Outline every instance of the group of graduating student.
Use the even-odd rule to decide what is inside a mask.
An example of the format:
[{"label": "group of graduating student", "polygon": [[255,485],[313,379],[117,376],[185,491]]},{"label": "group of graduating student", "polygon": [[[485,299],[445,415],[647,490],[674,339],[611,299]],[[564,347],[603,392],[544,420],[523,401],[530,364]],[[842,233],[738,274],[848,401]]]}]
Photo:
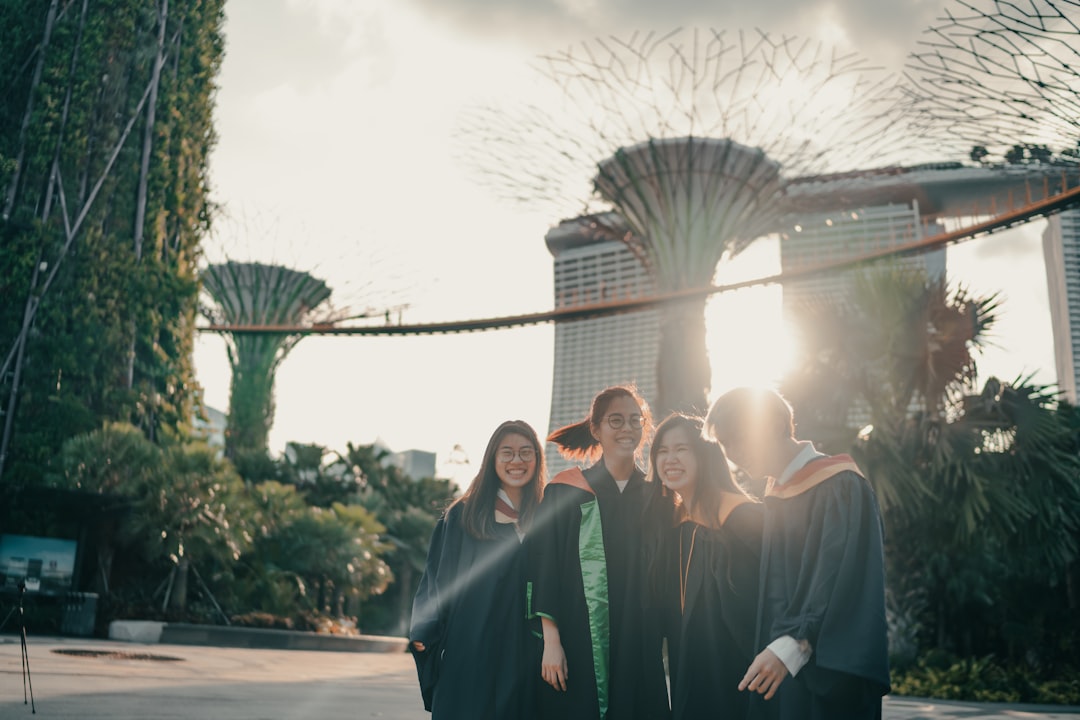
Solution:
[{"label": "group of graduating student", "polygon": [[[704,418],[674,413],[653,429],[649,409],[633,387],[615,385],[597,394],[585,420],[556,430],[548,437],[565,457],[586,466],[563,471],[547,482],[542,446],[535,431],[524,421],[504,421],[491,436],[476,478],[438,521],[414,604],[410,637],[424,703],[434,719],[521,720],[631,720],[711,718],[765,720],[868,720],[881,717],[882,696],[889,691],[881,521],[873,491],[849,456],[827,456],[795,438],[791,407],[775,392],[741,387],[720,396]],[[761,499],[747,494],[732,476],[731,466],[767,483]],[[638,466],[645,444],[649,444],[648,475]]]}]

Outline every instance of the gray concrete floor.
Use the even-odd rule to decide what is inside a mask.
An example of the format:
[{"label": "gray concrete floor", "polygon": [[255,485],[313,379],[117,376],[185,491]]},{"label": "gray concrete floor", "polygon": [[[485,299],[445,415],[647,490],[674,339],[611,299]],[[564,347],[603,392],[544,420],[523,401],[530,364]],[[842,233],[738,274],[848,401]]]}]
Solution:
[{"label": "gray concrete floor", "polygon": [[[360,719],[409,720],[428,717],[420,702],[412,659],[406,654],[262,650],[153,644],[147,645],[99,640],[30,637],[27,646],[36,717],[93,720],[207,719],[222,720]],[[970,704],[887,697],[884,716],[889,720],[928,720],[974,718],[998,720],[1021,718],[1080,718],[1080,709]],[[17,636],[0,636],[0,719],[32,717],[30,705],[25,704],[21,646]],[[86,653],[118,653],[113,656]]]}]

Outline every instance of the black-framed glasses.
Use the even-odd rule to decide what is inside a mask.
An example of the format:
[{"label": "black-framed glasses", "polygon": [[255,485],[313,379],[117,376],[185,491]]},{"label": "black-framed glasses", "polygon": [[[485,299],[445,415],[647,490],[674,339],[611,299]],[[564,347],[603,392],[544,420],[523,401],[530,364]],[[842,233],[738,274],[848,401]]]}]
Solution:
[{"label": "black-framed glasses", "polygon": [[536,454],[534,449],[530,447],[525,447],[515,451],[509,448],[504,448],[499,450],[496,455],[498,461],[504,463],[511,463],[517,456],[523,463],[528,463],[535,460]]},{"label": "black-framed glasses", "polygon": [[626,418],[623,414],[614,413],[606,416],[604,419],[610,428],[616,430],[620,429],[629,422],[629,426],[634,429],[640,429],[643,427],[644,419],[642,415],[638,414],[633,414]]}]

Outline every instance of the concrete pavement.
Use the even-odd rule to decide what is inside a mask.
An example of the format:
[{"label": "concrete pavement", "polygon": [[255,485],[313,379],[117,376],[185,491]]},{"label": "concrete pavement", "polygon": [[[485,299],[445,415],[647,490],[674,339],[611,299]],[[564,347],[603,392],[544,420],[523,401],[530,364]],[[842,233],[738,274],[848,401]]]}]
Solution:
[{"label": "concrete pavement", "polygon": [[[367,653],[270,650],[155,644],[31,636],[27,647],[37,715],[32,716],[30,705],[24,705],[20,644],[17,636],[0,636],[0,719],[31,717],[92,720],[142,720],[205,719],[224,720],[361,719],[409,720],[426,718],[419,696],[411,657],[403,653]],[[886,698],[886,720],[935,720],[977,718],[997,720],[1024,718],[1080,720],[1080,709],[950,703],[904,698]]]}]

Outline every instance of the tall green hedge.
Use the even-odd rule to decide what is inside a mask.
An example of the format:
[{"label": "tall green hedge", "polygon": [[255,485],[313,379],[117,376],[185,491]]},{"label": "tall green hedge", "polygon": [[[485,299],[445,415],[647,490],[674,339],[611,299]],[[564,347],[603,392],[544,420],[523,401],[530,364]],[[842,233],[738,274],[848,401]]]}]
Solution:
[{"label": "tall green hedge", "polygon": [[[198,288],[196,265],[210,218],[207,159],[215,140],[212,118],[215,83],[223,54],[223,0],[29,0],[0,5],[0,210],[0,342],[0,363],[17,347],[30,297],[39,303],[21,358],[0,379],[0,407],[6,412],[20,370],[7,456],[2,469],[5,482],[34,483],[65,439],[112,421],[131,421],[151,437],[183,433],[190,419],[194,394],[192,351]],[[156,93],[148,92],[156,74]]]}]

